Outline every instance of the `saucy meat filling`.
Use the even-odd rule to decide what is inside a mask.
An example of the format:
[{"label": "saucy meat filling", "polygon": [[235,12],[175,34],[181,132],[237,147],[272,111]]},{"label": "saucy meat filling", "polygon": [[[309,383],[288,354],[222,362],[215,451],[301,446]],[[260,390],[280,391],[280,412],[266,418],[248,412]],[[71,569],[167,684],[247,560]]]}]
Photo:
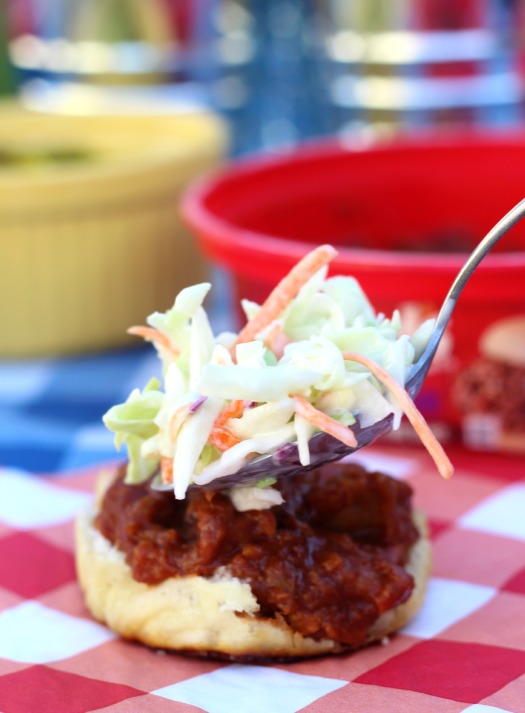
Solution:
[{"label": "saucy meat filling", "polygon": [[226,493],[191,490],[184,501],[175,500],[172,493],[152,491],[148,485],[125,485],[123,469],[106,494],[95,524],[101,533],[123,552],[136,580],[154,585],[169,577],[196,575],[211,577],[218,568],[226,568],[231,575],[249,583],[260,606],[259,616],[282,619],[296,632],[318,639],[327,637],[348,646],[358,646],[363,642],[370,627],[382,613],[406,601],[414,588],[413,578],[403,568],[410,549],[419,536],[411,517],[411,490],[409,486],[380,473],[369,473],[357,465],[335,464],[288,478],[277,485],[286,502],[269,510],[237,512]]}]

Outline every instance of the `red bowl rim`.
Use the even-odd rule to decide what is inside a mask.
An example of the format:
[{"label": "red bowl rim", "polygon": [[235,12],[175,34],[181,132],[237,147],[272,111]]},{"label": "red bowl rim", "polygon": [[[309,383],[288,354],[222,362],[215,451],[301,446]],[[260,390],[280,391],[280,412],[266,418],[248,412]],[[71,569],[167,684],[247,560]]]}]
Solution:
[{"label": "red bowl rim", "polygon": [[[416,137],[401,137],[364,142],[359,140],[329,139],[305,142],[289,152],[276,154],[252,154],[241,158],[193,182],[182,195],[180,206],[182,218],[199,237],[203,251],[218,262],[228,266],[225,253],[242,251],[245,261],[271,254],[277,262],[291,266],[312,249],[312,243],[258,232],[237,227],[210,211],[206,200],[225,183],[294,161],[299,163],[346,153],[382,152],[474,146],[525,147],[525,132],[509,132],[487,131],[455,132],[438,135],[421,134]],[[470,253],[450,253],[434,252],[416,253],[337,246],[339,257],[334,260],[334,268],[340,263],[383,270],[410,268],[430,269],[434,273],[448,273],[460,269]],[[481,266],[484,271],[521,270],[525,269],[525,251],[515,251],[486,256]]]}]

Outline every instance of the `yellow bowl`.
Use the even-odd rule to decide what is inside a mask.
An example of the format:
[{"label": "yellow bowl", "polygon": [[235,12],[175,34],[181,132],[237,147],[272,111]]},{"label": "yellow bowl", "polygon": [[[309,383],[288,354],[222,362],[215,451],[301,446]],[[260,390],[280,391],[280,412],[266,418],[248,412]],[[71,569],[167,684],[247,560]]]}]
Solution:
[{"label": "yellow bowl", "polygon": [[131,342],[125,331],[128,326],[142,322],[150,312],[170,307],[179,288],[204,279],[207,271],[191,236],[178,216],[178,197],[188,182],[218,163],[225,153],[226,133],[222,121],[206,112],[168,116],[62,116],[35,114],[7,104],[0,111],[0,356],[5,357],[65,354],[121,346]]}]

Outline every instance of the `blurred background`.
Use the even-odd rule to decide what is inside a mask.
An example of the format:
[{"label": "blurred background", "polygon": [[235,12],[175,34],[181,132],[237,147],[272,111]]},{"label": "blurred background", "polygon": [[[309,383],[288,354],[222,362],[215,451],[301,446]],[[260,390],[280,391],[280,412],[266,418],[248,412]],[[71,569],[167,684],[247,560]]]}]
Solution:
[{"label": "blurred background", "polygon": [[2,0],[2,92],[17,92],[31,109],[76,113],[132,107],[146,112],[182,111],[195,106],[211,108],[227,118],[233,127],[230,150],[233,155],[259,149],[272,150],[307,138],[337,132],[382,131],[462,124],[507,125],[521,121],[523,92],[522,57],[524,37],[522,0],[345,0],[85,0]]},{"label": "blurred background", "polygon": [[[458,265],[487,229],[524,194],[525,8],[524,0],[95,0],[0,0],[0,413],[6,425],[0,438],[0,464],[42,472],[63,471],[113,457],[111,439],[99,423],[102,413],[157,367],[151,349],[137,346],[124,330],[155,310],[166,310],[181,287],[211,275],[216,286],[210,312],[216,330],[235,326],[236,313],[232,303],[241,282],[259,292],[267,287],[214,249],[200,221],[211,216],[226,221],[232,235],[245,230],[248,242],[271,236],[299,242],[333,242],[345,249],[372,250],[371,265],[381,251],[439,255],[441,282],[431,295],[401,290],[395,280],[389,288],[392,302],[404,304],[407,322],[414,326],[437,309]],[[470,349],[454,352],[454,333],[434,381],[422,396],[423,409],[442,437],[477,449],[525,451],[525,364],[512,357],[518,373],[492,378],[521,386],[511,415],[501,416],[485,397],[469,412],[487,372],[479,365],[483,327],[468,316],[494,307],[496,284],[480,285],[458,329]],[[235,208],[235,193],[205,204],[201,213],[181,218],[181,200],[190,185],[212,172],[222,177],[253,160],[257,179],[242,205],[255,205],[260,195],[259,166],[271,161],[294,163],[292,199],[289,173],[267,180],[264,216]],[[524,241],[517,237],[492,265],[500,284],[515,285],[489,319],[496,324],[512,318],[511,334],[522,340],[525,305]],[[294,164],[307,152],[329,145],[335,152],[377,156],[372,164],[328,164],[308,177]],[[426,145],[447,141],[448,158],[435,175],[436,154],[425,154],[415,163],[402,153],[375,154],[377,146],[404,146],[406,141]],[[415,203],[432,219],[428,225],[403,222]],[[461,383],[461,398],[451,395],[459,374],[476,363]],[[299,224],[292,216],[306,213],[306,205],[317,207]],[[421,282],[429,263],[413,264]],[[374,289],[373,277],[365,271],[363,287]],[[258,243],[259,259],[275,259]],[[339,267],[351,272],[351,253]],[[479,135],[482,143],[462,151]],[[438,225],[433,217],[439,212],[447,217]],[[231,251],[242,254],[237,241]],[[389,230],[395,241],[382,237]]]}]

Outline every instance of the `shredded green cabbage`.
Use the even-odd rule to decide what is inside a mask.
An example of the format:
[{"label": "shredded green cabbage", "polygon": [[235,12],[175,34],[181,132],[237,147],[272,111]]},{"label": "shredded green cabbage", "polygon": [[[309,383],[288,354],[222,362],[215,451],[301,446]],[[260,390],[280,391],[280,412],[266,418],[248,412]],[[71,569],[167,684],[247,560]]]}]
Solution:
[{"label": "shredded green cabbage", "polygon": [[[324,267],[306,283],[277,318],[250,342],[237,345],[234,355],[229,351],[237,335],[229,333],[214,335],[202,304],[211,286],[205,283],[181,290],[170,310],[150,315],[147,323],[170,341],[171,349],[160,342],[153,342],[163,365],[163,385],[156,380],[150,381],[142,391],[135,389],[126,401],[110,409],[104,417],[104,424],[115,433],[116,447],[126,446],[128,450],[128,481],[135,482],[146,480],[167,458],[172,465],[175,496],[183,499],[190,484],[204,484],[235,472],[252,458],[275,450],[291,442],[297,444],[301,463],[307,465],[310,460],[308,441],[318,428],[296,412],[294,396],[303,396],[317,409],[345,427],[371,425],[393,412],[397,427],[402,413],[382,384],[362,365],[342,359],[342,351],[358,352],[374,360],[401,384],[405,383],[408,369],[422,351],[430,333],[432,321],[426,322],[411,336],[403,333],[400,314],[396,310],[390,319],[376,313],[356,280],[350,277],[327,278]],[[216,433],[221,414],[233,402],[240,403],[240,412],[219,425],[223,432]],[[243,300],[243,307],[249,319],[257,313],[260,305]],[[225,431],[231,442],[224,450],[220,443]],[[260,480],[257,487],[272,486],[273,478]]]}]

